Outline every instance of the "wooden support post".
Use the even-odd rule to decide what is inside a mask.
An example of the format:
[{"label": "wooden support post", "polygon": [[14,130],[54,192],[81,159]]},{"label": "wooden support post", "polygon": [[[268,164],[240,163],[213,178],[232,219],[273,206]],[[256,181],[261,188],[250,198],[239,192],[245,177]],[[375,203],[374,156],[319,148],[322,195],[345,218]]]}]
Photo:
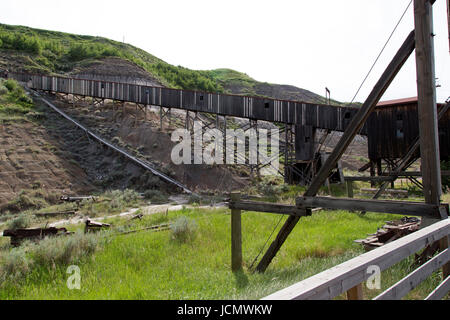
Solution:
[{"label": "wooden support post", "polygon": [[[232,259],[231,263],[232,267],[232,271],[235,272],[242,270],[242,245],[241,222],[241,210],[233,209],[231,211],[231,249]],[[231,202],[240,202],[240,193],[231,193]]]},{"label": "wooden support post", "polygon": [[363,288],[362,284],[358,284],[358,285],[347,291],[347,300],[362,300],[364,299],[363,294]]},{"label": "wooden support post", "polygon": [[450,51],[450,0],[447,0],[447,14],[448,26],[448,30],[449,46],[449,53]]},{"label": "wooden support post", "polygon": [[[372,111],[375,109],[376,105],[395,77],[413,51],[415,46],[415,34],[413,30],[408,36],[397,53],[380,78],[364,103],[353,118],[332,153],[313,180],[310,186],[304,195],[307,196],[315,196],[328,176],[330,172],[347,148],[355,136],[363,126]],[[256,268],[258,272],[264,272],[281,247],[284,242],[299,220],[299,217],[290,216],[285,223]]]},{"label": "wooden support post", "polygon": [[353,181],[348,180],[346,183],[347,183],[347,190],[348,198],[352,198],[354,197],[353,188]]},{"label": "wooden support post", "polygon": [[[446,236],[440,240],[440,250],[443,251],[449,248],[449,236]],[[449,275],[450,277],[450,262],[447,262],[443,267],[442,269],[443,273],[443,280],[445,280]]]},{"label": "wooden support post", "polygon": [[439,150],[438,124],[437,117],[435,75],[434,57],[433,30],[432,3],[428,0],[414,0],[414,15],[415,27],[417,87],[418,97],[418,109],[420,140],[422,175],[422,179],[424,187],[424,194],[426,203],[433,204],[439,204],[441,195],[440,155]]}]

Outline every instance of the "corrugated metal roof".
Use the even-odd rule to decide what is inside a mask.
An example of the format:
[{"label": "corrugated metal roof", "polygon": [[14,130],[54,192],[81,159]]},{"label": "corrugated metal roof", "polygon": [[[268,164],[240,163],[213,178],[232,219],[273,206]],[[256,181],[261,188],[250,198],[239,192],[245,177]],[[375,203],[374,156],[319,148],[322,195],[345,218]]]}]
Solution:
[{"label": "corrugated metal roof", "polygon": [[377,107],[386,106],[397,105],[406,104],[410,104],[417,103],[418,99],[417,97],[409,97],[411,98],[406,98],[390,100],[379,102],[377,105]]}]

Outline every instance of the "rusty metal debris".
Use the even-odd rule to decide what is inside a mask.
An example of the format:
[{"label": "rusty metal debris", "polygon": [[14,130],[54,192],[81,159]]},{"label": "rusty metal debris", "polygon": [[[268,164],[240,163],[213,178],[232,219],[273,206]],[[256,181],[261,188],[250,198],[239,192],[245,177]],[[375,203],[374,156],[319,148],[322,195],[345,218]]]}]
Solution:
[{"label": "rusty metal debris", "polygon": [[62,215],[76,215],[76,212],[74,211],[65,211],[63,212],[52,212],[38,213],[34,213],[34,216],[39,217],[54,217]]},{"label": "rusty metal debris", "polygon": [[85,233],[91,232],[95,232],[101,230],[101,229],[110,228],[111,226],[110,224],[97,222],[87,219],[85,223]]},{"label": "rusty metal debris", "polygon": [[387,221],[385,225],[381,228],[377,230],[376,234],[371,234],[365,239],[355,240],[356,243],[361,243],[364,247],[367,252],[375,248],[383,246],[383,245],[398,239],[409,234],[419,230],[420,225],[421,221],[419,218],[411,217],[404,217],[398,220],[392,221]]},{"label": "rusty metal debris", "polygon": [[42,239],[49,236],[57,236],[73,234],[73,232],[68,232],[66,228],[59,228],[52,227],[48,228],[23,229],[7,230],[3,230],[3,236],[7,237],[11,237],[11,245],[15,246],[19,246],[22,242],[26,240],[30,240],[34,241]]},{"label": "rusty metal debris", "polygon": [[142,219],[144,215],[141,213],[139,214],[138,214],[134,216],[131,218],[130,217],[130,221],[139,219],[140,220]]},{"label": "rusty metal debris", "polygon": [[90,196],[72,196],[74,197],[64,195],[60,197],[61,202],[62,201],[73,202],[78,202],[84,200],[94,200],[94,202],[97,198],[98,197]]},{"label": "rusty metal debris", "polygon": [[127,231],[119,232],[118,235],[122,235],[127,234],[134,233],[142,231],[148,231],[157,232],[162,231],[169,230],[171,225],[167,223],[165,224],[156,225],[140,229]]}]

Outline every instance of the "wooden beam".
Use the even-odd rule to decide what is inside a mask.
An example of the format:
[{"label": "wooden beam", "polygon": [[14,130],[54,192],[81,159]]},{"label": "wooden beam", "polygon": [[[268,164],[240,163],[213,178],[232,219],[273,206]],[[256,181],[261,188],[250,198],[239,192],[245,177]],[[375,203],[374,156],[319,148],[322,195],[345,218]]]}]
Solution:
[{"label": "wooden beam", "polygon": [[443,266],[450,258],[450,250],[446,248],[446,250],[440,253],[415,270],[407,276],[377,296],[372,300],[398,300],[405,296],[409,292],[431,275],[433,272]]},{"label": "wooden beam", "polygon": [[432,292],[424,299],[427,300],[440,300],[447,295],[447,294],[450,290],[450,276],[449,276]]},{"label": "wooden beam", "polygon": [[[232,209],[231,212],[231,253],[232,257],[231,266],[233,272],[241,271],[242,267],[242,243],[241,220],[241,211],[237,209]],[[231,193],[231,200],[237,202],[240,198],[240,193]]]},{"label": "wooden beam", "polygon": [[264,202],[248,201],[243,200],[239,201],[230,201],[229,206],[230,209],[243,210],[248,211],[265,212],[279,214],[284,214],[301,217],[306,215],[305,210],[302,210],[292,205],[288,205],[273,203]]},{"label": "wooden beam", "polygon": [[347,300],[363,300],[364,298],[363,291],[363,287],[361,283],[351,289],[347,291]]},{"label": "wooden beam", "polygon": [[450,51],[450,0],[447,0],[447,14],[448,26],[448,30],[449,46],[449,53]]},{"label": "wooden beam", "polygon": [[438,122],[436,103],[435,69],[434,60],[433,28],[432,5],[429,0],[414,0],[414,8],[416,59],[417,88],[418,96],[418,109],[420,141],[422,176],[422,182],[424,186],[424,192],[425,202],[431,204],[439,204],[442,192],[441,185]]},{"label": "wooden beam", "polygon": [[372,275],[367,272],[369,266],[377,266],[383,271],[407,257],[423,248],[437,239],[439,239],[450,233],[450,219],[446,219],[438,222],[426,228],[417,231],[374,250],[368,252],[322,272],[263,298],[263,300],[318,300],[331,299],[345,292],[368,279]]},{"label": "wooden beam", "polygon": [[384,200],[362,199],[341,198],[325,197],[299,197],[297,200],[297,207],[305,209],[319,207],[336,210],[353,210],[386,213],[420,216],[429,216],[437,218],[440,218],[439,205],[429,204],[419,202]]},{"label": "wooden beam", "polygon": [[344,180],[348,182],[357,181],[369,182],[392,181],[393,178],[389,176],[375,176],[371,177],[367,176],[347,176],[343,178],[345,179]]},{"label": "wooden beam", "polygon": [[347,192],[348,198],[352,198],[354,197],[353,188],[353,181],[351,180],[347,180],[347,184],[346,182],[347,188]]},{"label": "wooden beam", "polygon": [[[380,99],[410,55],[414,49],[415,45],[415,34],[413,30],[408,36],[380,78],[364,103],[353,118],[332,153],[314,178],[310,186],[304,195],[307,196],[314,196],[318,191],[328,177],[330,173],[355,136],[363,126],[370,114],[375,108]],[[290,216],[285,223],[267,251],[259,263],[256,269],[259,272],[264,272],[288,236],[299,220],[299,217]]]},{"label": "wooden beam", "polygon": [[[387,176],[404,177],[421,177],[422,175],[423,174],[419,171],[403,171],[405,172],[395,173],[396,172],[387,173],[383,174],[383,176]],[[448,170],[441,170],[441,175],[442,177],[446,176],[450,176],[450,171]]]}]

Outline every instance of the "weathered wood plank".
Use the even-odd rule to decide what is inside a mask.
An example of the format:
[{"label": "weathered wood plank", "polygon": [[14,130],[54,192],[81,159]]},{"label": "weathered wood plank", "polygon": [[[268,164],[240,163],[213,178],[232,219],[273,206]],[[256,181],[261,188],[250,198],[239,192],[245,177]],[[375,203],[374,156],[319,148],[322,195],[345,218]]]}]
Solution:
[{"label": "weathered wood plank", "polygon": [[415,45],[416,49],[415,53],[417,82],[418,106],[418,113],[420,138],[421,161],[422,181],[424,188],[425,203],[435,204],[439,204],[442,190],[441,182],[440,167],[439,137],[438,126],[438,118],[436,104],[435,64],[434,57],[433,28],[433,20],[432,3],[427,0],[414,0]]},{"label": "weathered wood plank", "polygon": [[291,205],[280,204],[274,203],[250,201],[243,200],[235,202],[230,200],[229,207],[231,209],[250,211],[265,212],[279,214],[285,214],[295,216],[305,216],[306,214],[305,210],[302,210],[295,206]]},{"label": "weathered wood plank", "polygon": [[375,176],[371,177],[367,176],[345,176],[343,180],[351,182],[354,181],[373,182],[377,182],[392,181],[393,179],[393,177],[387,176]]},{"label": "weathered wood plank", "polygon": [[442,283],[425,298],[425,300],[441,300],[450,290],[450,276],[448,276]]},{"label": "weathered wood plank", "polygon": [[417,202],[385,200],[361,199],[342,198],[322,197],[299,197],[297,200],[297,206],[304,209],[309,208],[321,207],[323,208],[341,210],[351,210],[366,211],[388,213],[409,215],[418,216],[425,216],[440,217],[439,210],[440,207],[436,205],[428,204]]},{"label": "weathered wood plank", "polygon": [[436,270],[442,267],[450,258],[450,250],[446,249],[415,270],[407,276],[377,296],[372,300],[399,300],[412,290],[429,276]]},{"label": "weathered wood plank", "polygon": [[351,181],[347,181],[346,185],[347,187],[347,192],[348,198],[352,198],[354,197],[353,188],[353,182]]},{"label": "weathered wood plank", "polygon": [[[415,48],[415,33],[413,30],[408,36],[378,81],[364,103],[352,119],[334,150],[312,181],[310,186],[304,195],[307,196],[315,196],[320,188],[328,177],[331,171],[339,160],[355,136],[363,126],[370,114],[375,108],[380,99]],[[285,223],[259,263],[256,269],[259,272],[264,272],[281,247],[288,236],[299,220],[299,217],[294,216],[290,216]]]},{"label": "weathered wood plank", "polygon": [[354,287],[347,291],[347,300],[363,300],[364,298],[363,292],[363,288],[362,284],[358,284],[358,285]]},{"label": "weathered wood plank", "polygon": [[361,255],[343,263],[297,283],[263,298],[263,300],[284,300],[331,299],[345,292],[368,279],[372,275],[367,272],[367,267],[375,265],[382,271],[437,240],[442,238],[450,233],[450,219],[446,219],[392,242]]},{"label": "weathered wood plank", "polygon": [[[242,270],[242,243],[241,220],[241,211],[237,209],[231,209],[231,239],[232,267],[232,271],[235,272]],[[240,198],[240,194],[236,193],[231,193],[231,201],[238,202]]]}]

